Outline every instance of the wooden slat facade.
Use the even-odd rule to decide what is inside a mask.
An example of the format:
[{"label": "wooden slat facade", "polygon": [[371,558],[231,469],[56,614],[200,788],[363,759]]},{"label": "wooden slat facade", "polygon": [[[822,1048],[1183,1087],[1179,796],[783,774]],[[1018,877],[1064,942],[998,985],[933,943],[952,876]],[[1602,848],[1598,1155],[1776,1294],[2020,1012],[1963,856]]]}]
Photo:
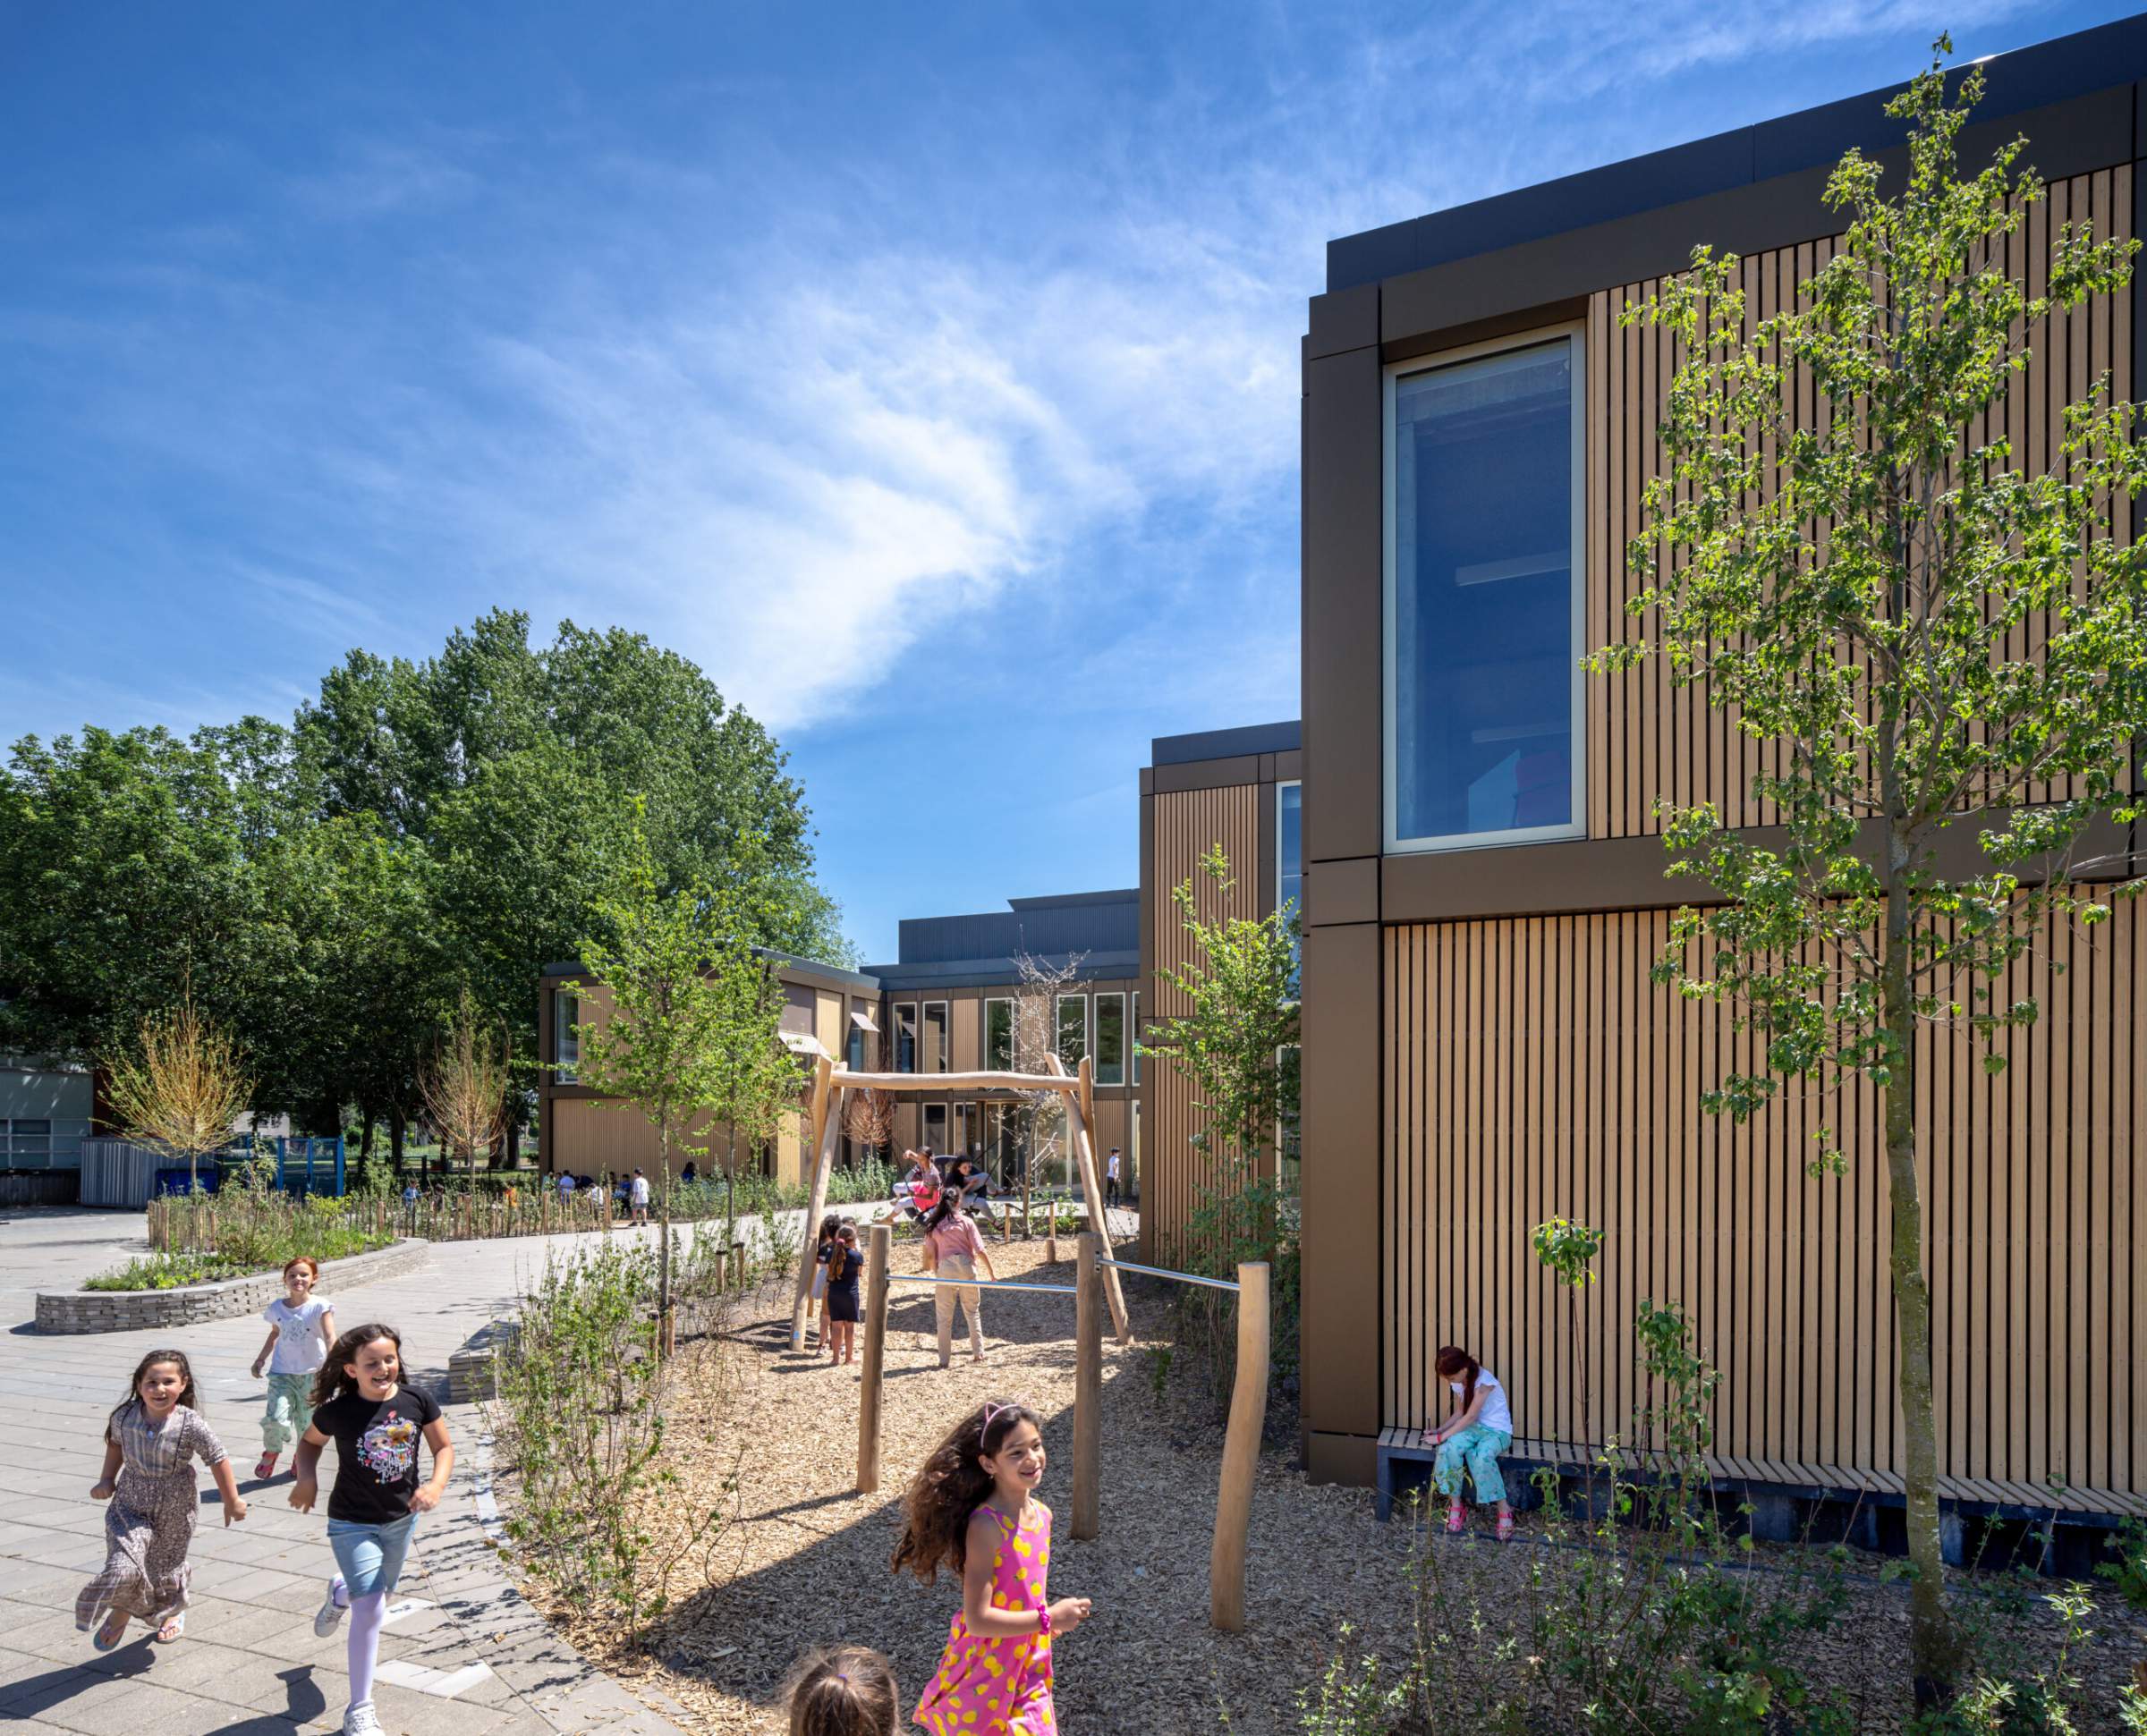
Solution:
[{"label": "wooden slat facade", "polygon": [[[1652,657],[1634,670],[1590,682],[1586,695],[1587,811],[1591,839],[1658,834],[1657,797],[1685,804],[1711,798],[1732,825],[1773,825],[1777,817],[1757,792],[1758,776],[1777,770],[1778,747],[1743,736],[1731,712],[1709,709],[1702,690],[1673,688],[1665,662]],[[1589,648],[1645,638],[1655,623],[1624,613],[1641,584],[1624,559],[1627,542],[1639,530],[1643,491],[1667,462],[1657,430],[1667,411],[1668,383],[1683,359],[1665,330],[1619,326],[1619,316],[1659,293],[1662,280],[1651,279],[1600,291],[1590,297],[1586,334],[1588,576],[1583,616]],[[2002,437],[2011,443],[2015,465],[2040,474],[2058,453],[2066,405],[2083,400],[2094,382],[2108,372],[2120,398],[2128,393],[2132,364],[2132,298],[2128,292],[2094,300],[2049,325],[2039,351],[2014,378],[2005,400],[1968,430],[1971,447]],[[2128,164],[2053,182],[2047,199],[2032,206],[2021,233],[2007,240],[2004,267],[2041,294],[2052,238],[2067,222],[2092,221],[2097,235],[2131,236],[2133,167]],[[1748,334],[1761,320],[1795,304],[1798,287],[1836,256],[1837,237],[1755,253],[1741,264]],[[1805,369],[1794,385],[1803,426],[1824,411]],[[2041,641],[2040,622],[2016,628],[2007,655],[2031,656]],[[2131,535],[2133,507],[2118,504],[2117,534]]]},{"label": "wooden slat facade", "polygon": [[[1248,783],[1155,795],[1151,854],[1143,880],[1144,894],[1151,900],[1156,969],[1141,1011],[1145,1020],[1177,1016],[1187,1010],[1184,998],[1168,981],[1167,973],[1190,961],[1190,946],[1171,893],[1189,877],[1194,881],[1202,920],[1257,917],[1260,912],[1261,791],[1274,786]],[[1151,1250],[1166,1265],[1176,1264],[1184,1255],[1186,1226],[1215,1176],[1190,1142],[1200,1125],[1192,1088],[1167,1061],[1150,1056],[1141,1063],[1150,1122],[1145,1131],[1141,1196],[1144,1227],[1153,1222]],[[1221,844],[1231,864],[1235,885],[1226,897],[1199,869],[1200,859],[1214,845]]]},{"label": "wooden slat facade", "polygon": [[[1649,979],[1668,919],[1651,911],[1409,925],[1385,931],[1384,1425],[1420,1429],[1445,1413],[1432,1359],[1441,1342],[1466,1344],[1508,1384],[1522,1434],[1570,1444],[1625,1427],[1639,1405],[1632,1321],[1643,1298],[1681,1303],[1694,1322],[1700,1350],[1721,1368],[1714,1452],[1725,1459],[1898,1475],[1893,1311],[1886,1262],[1888,1195],[1876,1094],[1863,1087],[1827,1101],[1795,1092],[1743,1127],[1701,1111],[1699,1093],[1752,1054],[1726,1010],[1684,1000]],[[2007,1070],[1988,1076],[1965,1033],[1928,1028],[1919,1070],[1942,1471],[1948,1478],[2147,1495],[2147,1280],[2133,1253],[2147,1244],[2147,1181],[2133,1146],[2134,1081],[2147,1075],[2147,1036],[2134,1020],[2147,968],[2143,912],[2126,903],[2092,931],[2054,923],[1996,993],[2041,1000],[2043,1016],[2007,1040]],[[1592,1427],[1583,1434],[1569,1354],[1571,1303],[1532,1258],[1530,1227],[1552,1215],[1577,1217],[1608,1232],[1600,1279],[1582,1301]],[[1849,1166],[1840,1178],[1808,1173],[1817,1128],[1834,1128]]]}]

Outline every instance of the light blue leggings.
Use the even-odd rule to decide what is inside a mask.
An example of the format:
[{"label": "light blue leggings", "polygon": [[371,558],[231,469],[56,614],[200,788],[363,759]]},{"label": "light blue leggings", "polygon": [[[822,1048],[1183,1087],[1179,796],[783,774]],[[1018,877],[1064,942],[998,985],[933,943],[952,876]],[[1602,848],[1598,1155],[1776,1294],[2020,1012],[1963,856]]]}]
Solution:
[{"label": "light blue leggings", "polygon": [[1476,1499],[1481,1503],[1498,1503],[1507,1498],[1498,1460],[1511,1444],[1510,1434],[1490,1429],[1479,1423],[1469,1426],[1440,1444],[1437,1450],[1433,1468],[1434,1485],[1441,1495],[1460,1498],[1464,1467],[1475,1487]]}]

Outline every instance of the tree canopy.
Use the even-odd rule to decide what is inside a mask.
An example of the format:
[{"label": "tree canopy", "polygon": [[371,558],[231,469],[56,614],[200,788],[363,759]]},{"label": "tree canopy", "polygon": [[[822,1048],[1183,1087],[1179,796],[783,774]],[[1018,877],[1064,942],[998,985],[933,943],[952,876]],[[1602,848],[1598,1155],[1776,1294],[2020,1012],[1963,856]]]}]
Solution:
[{"label": "tree canopy", "polygon": [[287,724],[254,716],[180,736],[162,728],[101,729],[16,742],[0,778],[0,1050],[76,1060],[113,1054],[188,994],[245,1054],[258,1109],[332,1129],[347,1105],[392,1119],[420,1113],[420,1076],[463,991],[525,1063],[536,1058],[536,978],[604,930],[604,893],[616,882],[638,804],[660,890],[713,889],[759,922],[752,943],[849,963],[837,910],[816,880],[810,815],[776,740],[688,660],[632,632],[561,624],[549,645],[531,644],[528,616],[502,609],[485,615],[421,662],[351,650]]}]

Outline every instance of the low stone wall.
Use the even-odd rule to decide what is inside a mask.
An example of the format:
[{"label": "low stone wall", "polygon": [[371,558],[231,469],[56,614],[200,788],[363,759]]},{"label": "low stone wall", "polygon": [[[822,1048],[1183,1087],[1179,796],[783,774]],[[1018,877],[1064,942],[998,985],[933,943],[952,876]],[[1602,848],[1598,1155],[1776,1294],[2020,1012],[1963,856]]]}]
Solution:
[{"label": "low stone wall", "polygon": [[[269,1273],[199,1285],[146,1291],[80,1291],[37,1295],[36,1331],[57,1334],[100,1333],[180,1326],[260,1312],[284,1291],[280,1274]],[[403,1239],[382,1249],[321,1263],[320,1291],[331,1300],[345,1290],[420,1270],[428,1264],[430,1243],[420,1239]]]}]

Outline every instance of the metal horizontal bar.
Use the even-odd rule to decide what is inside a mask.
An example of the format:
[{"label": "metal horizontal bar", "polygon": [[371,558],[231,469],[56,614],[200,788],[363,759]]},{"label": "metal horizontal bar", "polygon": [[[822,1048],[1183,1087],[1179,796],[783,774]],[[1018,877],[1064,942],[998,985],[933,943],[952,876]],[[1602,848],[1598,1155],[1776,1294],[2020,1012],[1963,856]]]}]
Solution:
[{"label": "metal horizontal bar", "polygon": [[993,1071],[915,1073],[853,1072],[839,1068],[831,1074],[830,1088],[865,1090],[878,1089],[897,1094],[942,1095],[950,1091],[997,1088],[1023,1092],[1051,1091],[1065,1094],[1078,1091],[1078,1081],[1070,1076]]},{"label": "metal horizontal bar", "polygon": [[1237,1283],[1099,1257],[1098,1265],[1170,1280],[1237,1292],[1242,1288]]},{"label": "metal horizontal bar", "polygon": [[888,1274],[890,1283],[909,1283],[938,1285],[957,1285],[985,1289],[1034,1291],[1040,1293],[1076,1294],[1076,1287],[1070,1285],[1039,1285],[1008,1282],[934,1277],[921,1274]]}]

